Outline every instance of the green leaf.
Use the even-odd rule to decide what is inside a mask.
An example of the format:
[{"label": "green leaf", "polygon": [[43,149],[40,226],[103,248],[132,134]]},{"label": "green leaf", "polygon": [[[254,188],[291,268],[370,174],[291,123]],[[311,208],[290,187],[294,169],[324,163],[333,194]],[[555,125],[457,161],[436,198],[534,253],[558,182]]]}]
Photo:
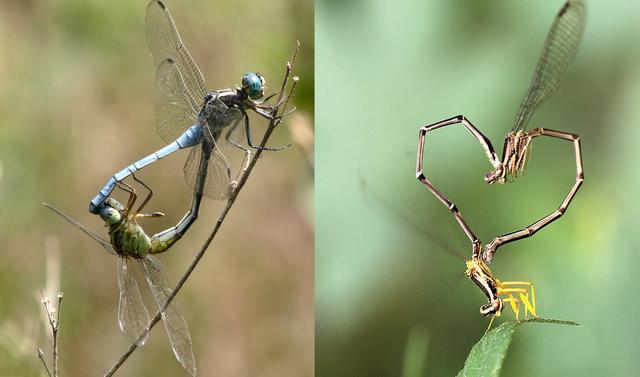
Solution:
[{"label": "green leaf", "polygon": [[581,324],[571,321],[537,318],[518,322],[514,321],[509,321],[502,324],[486,333],[472,348],[465,363],[464,368],[458,373],[457,377],[498,377],[515,329],[519,325],[525,323],[545,323],[574,326],[581,326]]}]

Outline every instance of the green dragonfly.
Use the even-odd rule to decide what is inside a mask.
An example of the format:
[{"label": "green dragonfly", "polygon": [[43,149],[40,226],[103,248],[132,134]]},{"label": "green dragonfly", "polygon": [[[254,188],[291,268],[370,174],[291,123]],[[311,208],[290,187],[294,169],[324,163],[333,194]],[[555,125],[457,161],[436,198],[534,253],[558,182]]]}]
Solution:
[{"label": "green dragonfly", "polygon": [[[113,198],[107,198],[99,214],[107,227],[110,241],[106,241],[78,222],[48,203],[43,204],[99,243],[110,253],[118,257],[116,270],[119,290],[119,298],[118,321],[120,329],[130,342],[142,347],[147,337],[139,338],[149,326],[150,317],[142,300],[137,281],[134,276],[134,270],[139,267],[142,271],[158,306],[162,308],[172,291],[168,286],[166,273],[161,263],[153,254],[158,254],[166,251],[180,239],[197,217],[203,189],[204,174],[200,174],[192,202],[192,207],[177,225],[149,237],[138,223],[136,219],[160,217],[165,215],[159,212],[141,213],[153,194],[152,190],[134,176],[132,178],[148,190],[148,194],[139,206],[133,211],[137,198],[135,189],[124,182],[118,182],[118,187],[129,194],[127,204],[123,205]],[[192,349],[191,337],[186,323],[174,300],[161,315],[175,357],[185,370],[192,376],[196,376],[196,367]],[[207,167],[202,165],[201,171]]]}]

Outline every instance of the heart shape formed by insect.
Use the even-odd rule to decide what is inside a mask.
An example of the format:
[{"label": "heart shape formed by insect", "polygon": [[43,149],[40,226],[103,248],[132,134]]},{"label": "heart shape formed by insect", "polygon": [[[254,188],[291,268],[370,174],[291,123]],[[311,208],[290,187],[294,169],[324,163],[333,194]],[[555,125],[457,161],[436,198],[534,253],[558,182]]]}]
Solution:
[{"label": "heart shape formed by insect", "polygon": [[[416,170],[416,176],[452,213],[454,217],[474,246],[474,257],[481,255],[482,260],[487,263],[491,262],[498,247],[504,244],[532,236],[539,230],[556,220],[564,214],[584,179],[581,154],[580,137],[574,134],[542,128],[535,128],[530,131],[520,130],[508,133],[505,139],[502,160],[499,159],[490,141],[467,119],[461,115],[420,128]],[[478,247],[481,243],[462,217],[456,205],[434,186],[425,176],[423,172],[423,162],[425,138],[428,132],[453,124],[462,124],[476,138],[483,148],[494,170],[485,175],[485,182],[490,183],[506,183],[518,177],[525,169],[532,139],[539,136],[546,136],[574,142],[576,164],[576,181],[558,208],[525,228],[496,237],[483,248]]]}]

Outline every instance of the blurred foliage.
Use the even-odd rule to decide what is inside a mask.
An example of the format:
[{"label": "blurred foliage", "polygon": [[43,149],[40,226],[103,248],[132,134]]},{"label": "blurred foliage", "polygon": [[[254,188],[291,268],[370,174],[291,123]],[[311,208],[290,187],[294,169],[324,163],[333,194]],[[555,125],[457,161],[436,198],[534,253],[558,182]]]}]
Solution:
[{"label": "blurred foliage", "polygon": [[577,322],[550,319],[537,318],[521,321],[507,321],[485,333],[481,339],[473,346],[465,362],[464,367],[457,375],[457,377],[495,377],[499,376],[507,352],[512,340],[516,327],[526,323],[541,323],[574,326],[580,326]]},{"label": "blurred foliage", "polygon": [[[517,107],[526,91],[547,32],[562,1],[545,2],[471,1],[316,1],[317,55],[317,171],[316,190],[316,370],[318,376],[397,376],[402,372],[404,348],[412,328],[420,325],[429,335],[429,348],[424,363],[426,376],[453,376],[461,369],[467,354],[486,329],[488,321],[477,312],[485,297],[462,275],[471,249],[450,213],[414,178],[418,127],[460,114],[467,116],[500,149],[505,133],[511,129]],[[586,180],[564,217],[531,238],[502,247],[491,267],[499,279],[533,281],[540,316],[574,319],[585,326],[577,330],[540,326],[515,338],[503,369],[505,375],[532,376],[569,375],[633,375],[637,370],[638,299],[632,288],[640,284],[636,270],[640,257],[637,230],[639,169],[636,143],[640,138],[640,25],[636,19],[640,6],[633,1],[590,2],[586,31],[575,60],[559,91],[540,107],[530,124],[580,134],[582,142]],[[481,148],[463,127],[449,127],[429,135],[425,160],[428,175],[460,208],[466,220],[483,241],[523,227],[555,209],[575,180],[575,164],[570,143],[536,139],[526,176],[507,186],[487,186],[482,179],[490,167]],[[498,321],[510,318],[508,312]]]},{"label": "blurred foliage", "polygon": [[[36,345],[47,345],[39,289],[51,297],[60,289],[66,293],[60,328],[61,376],[101,375],[128,346],[116,327],[117,293],[114,259],[88,238],[40,205],[41,200],[54,204],[100,234],[106,234],[98,218],[87,212],[89,200],[114,172],[164,145],[155,132],[153,108],[153,65],[147,48],[144,21],[145,1],[112,0],[0,1],[0,142],[0,233],[3,243],[0,259],[0,376],[40,376],[43,372],[36,356]],[[301,150],[296,145],[285,152],[265,153],[208,253],[177,299],[191,329],[198,369],[203,376],[308,376],[313,374],[313,280],[312,177]],[[195,0],[188,2],[167,2],[184,41],[213,90],[239,85],[241,74],[257,70],[266,77],[270,89],[276,91],[297,39],[302,46],[296,70],[301,79],[294,102],[299,110],[277,130],[270,143],[285,144],[290,140],[288,125],[311,127],[313,116],[313,1],[277,0],[268,2]],[[156,191],[148,210],[166,212],[166,218],[144,221],[145,229],[151,234],[175,224],[187,209],[192,198],[181,171],[187,153],[179,153],[142,171],[139,176]],[[119,375],[129,376],[183,375],[172,354],[161,325],[153,330],[149,342],[132,357]],[[173,285],[217,219],[222,203],[205,200],[197,224],[170,252],[160,256]],[[267,124],[253,117],[257,139]],[[145,301],[153,308],[153,300],[143,287]]]}]

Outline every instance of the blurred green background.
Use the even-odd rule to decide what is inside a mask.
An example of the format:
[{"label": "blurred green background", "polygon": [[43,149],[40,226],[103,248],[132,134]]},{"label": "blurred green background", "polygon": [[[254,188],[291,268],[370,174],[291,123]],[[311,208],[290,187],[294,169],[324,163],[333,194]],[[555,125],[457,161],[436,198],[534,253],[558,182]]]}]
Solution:
[{"label": "blurred green background", "polygon": [[[428,338],[423,376],[453,376],[461,369],[467,354],[486,329],[488,320],[480,316],[477,308],[487,300],[474,285],[463,277],[464,263],[457,255],[470,256],[470,246],[447,210],[414,178],[418,127],[463,113],[490,138],[500,154],[505,133],[510,130],[519,103],[526,91],[547,32],[562,2],[455,1],[316,1],[318,163],[316,189],[316,371],[318,376],[397,376],[402,374],[405,348],[409,338],[421,349]],[[586,181],[565,216],[529,239],[502,247],[491,266],[498,278],[505,280],[528,280],[535,283],[538,312],[543,317],[576,320],[585,327],[523,326],[516,335],[506,361],[503,376],[571,376],[637,375],[640,300],[634,290],[640,282],[637,272],[640,252],[637,235],[638,149],[640,113],[640,4],[630,1],[594,1],[588,4],[589,19],[576,59],[558,92],[541,107],[530,124],[580,134],[582,141]],[[527,225],[556,208],[576,179],[572,144],[545,138],[535,140],[526,176],[507,186],[487,186],[482,179],[490,167],[482,150],[468,132],[458,125],[429,134],[425,161],[428,177],[457,204],[472,228],[483,241]],[[496,324],[514,317],[508,310]]]},{"label": "blurred green background", "polygon": [[[89,201],[115,171],[165,145],[155,132],[153,97],[154,68],[146,44],[144,13],[147,2],[120,0],[0,1],[0,230],[0,376],[44,376],[35,347],[51,348],[38,291],[52,297],[59,290],[64,291],[60,333],[61,376],[102,375],[128,346],[116,323],[118,300],[114,259],[88,238],[39,204],[43,201],[51,202],[99,234],[107,235],[98,218],[87,212]],[[299,144],[285,151],[264,154],[209,251],[177,298],[190,328],[199,376],[310,376],[313,372],[313,272],[312,171]],[[270,144],[292,143],[292,130],[311,130],[313,115],[313,1],[277,0],[268,2],[195,0],[187,2],[167,1],[183,39],[213,90],[239,85],[242,73],[256,70],[265,76],[271,91],[277,89],[297,39],[302,43],[296,73],[302,78],[294,101],[299,110],[277,130]],[[192,196],[181,172],[187,153],[183,151],[142,171],[139,176],[156,191],[148,210],[166,212],[166,218],[143,223],[150,235],[175,224],[189,207]],[[156,326],[147,344],[131,357],[118,376],[178,376],[186,374],[173,357],[162,325]],[[160,256],[173,286],[214,224],[223,203],[205,199],[198,220],[187,235],[169,253]],[[266,127],[266,123],[255,119],[256,139]],[[155,305],[142,282],[144,299],[152,309]]]}]

